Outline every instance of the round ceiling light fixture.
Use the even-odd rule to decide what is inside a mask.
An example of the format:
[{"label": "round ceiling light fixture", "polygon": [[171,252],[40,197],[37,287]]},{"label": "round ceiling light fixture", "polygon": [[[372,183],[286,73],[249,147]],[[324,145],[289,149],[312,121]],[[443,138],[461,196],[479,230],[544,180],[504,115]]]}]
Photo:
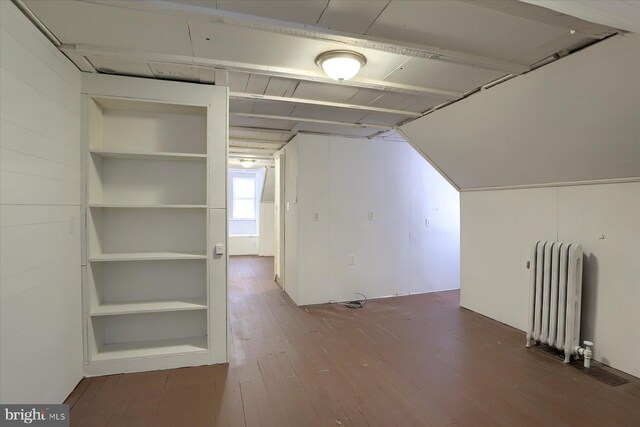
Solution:
[{"label": "round ceiling light fixture", "polygon": [[249,168],[253,166],[255,162],[254,160],[248,159],[241,159],[239,163],[240,163],[241,166],[245,168]]},{"label": "round ceiling light fixture", "polygon": [[366,63],[366,58],[361,54],[353,51],[345,50],[332,50],[320,54],[316,59],[316,64],[331,78],[340,82],[353,78]]}]

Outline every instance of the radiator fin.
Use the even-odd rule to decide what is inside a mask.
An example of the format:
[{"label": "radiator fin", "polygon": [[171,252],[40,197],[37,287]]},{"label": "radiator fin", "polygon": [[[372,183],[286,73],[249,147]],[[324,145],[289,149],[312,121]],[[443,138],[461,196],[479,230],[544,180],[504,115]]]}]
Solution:
[{"label": "radiator fin", "polygon": [[568,361],[574,347],[579,344],[582,280],[582,250],[581,245],[561,242],[537,242],[534,246],[530,265],[531,269],[527,339],[528,346],[533,341],[551,346],[565,351],[565,360]]}]

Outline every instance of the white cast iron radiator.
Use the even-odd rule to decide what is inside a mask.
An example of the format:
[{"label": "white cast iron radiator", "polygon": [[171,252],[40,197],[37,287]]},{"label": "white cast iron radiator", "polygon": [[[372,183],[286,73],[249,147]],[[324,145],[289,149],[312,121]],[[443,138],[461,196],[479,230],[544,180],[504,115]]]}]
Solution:
[{"label": "white cast iron radiator", "polygon": [[573,355],[584,355],[584,364],[588,369],[592,353],[591,348],[594,344],[585,340],[586,349],[579,346],[580,330],[582,282],[583,252],[581,245],[572,243],[556,242],[538,242],[534,245],[530,266],[531,272],[529,300],[527,340],[527,348],[534,343],[546,344],[557,349],[564,351],[565,358],[564,362],[568,363]]}]

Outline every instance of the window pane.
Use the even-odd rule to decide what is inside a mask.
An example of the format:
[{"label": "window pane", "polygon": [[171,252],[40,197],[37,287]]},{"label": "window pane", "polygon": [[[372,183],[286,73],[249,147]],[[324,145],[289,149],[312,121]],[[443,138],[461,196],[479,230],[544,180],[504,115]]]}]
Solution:
[{"label": "window pane", "polygon": [[255,199],[233,199],[233,219],[255,219]]},{"label": "window pane", "polygon": [[255,178],[245,178],[233,177],[233,198],[255,198]]}]

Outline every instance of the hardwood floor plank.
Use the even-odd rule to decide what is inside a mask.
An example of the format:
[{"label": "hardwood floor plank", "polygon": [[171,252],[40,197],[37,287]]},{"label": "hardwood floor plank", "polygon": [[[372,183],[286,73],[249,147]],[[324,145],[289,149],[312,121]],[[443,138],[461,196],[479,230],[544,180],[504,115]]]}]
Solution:
[{"label": "hardwood floor plank", "polygon": [[610,387],[534,349],[524,349],[524,333],[459,307],[459,291],[454,291],[370,300],[363,309],[355,310],[336,305],[297,307],[273,280],[273,258],[232,257],[229,270],[230,364],[218,365],[84,379],[68,398],[73,426],[296,426],[575,426],[637,426],[640,419],[640,380],[629,375],[629,384]]}]

